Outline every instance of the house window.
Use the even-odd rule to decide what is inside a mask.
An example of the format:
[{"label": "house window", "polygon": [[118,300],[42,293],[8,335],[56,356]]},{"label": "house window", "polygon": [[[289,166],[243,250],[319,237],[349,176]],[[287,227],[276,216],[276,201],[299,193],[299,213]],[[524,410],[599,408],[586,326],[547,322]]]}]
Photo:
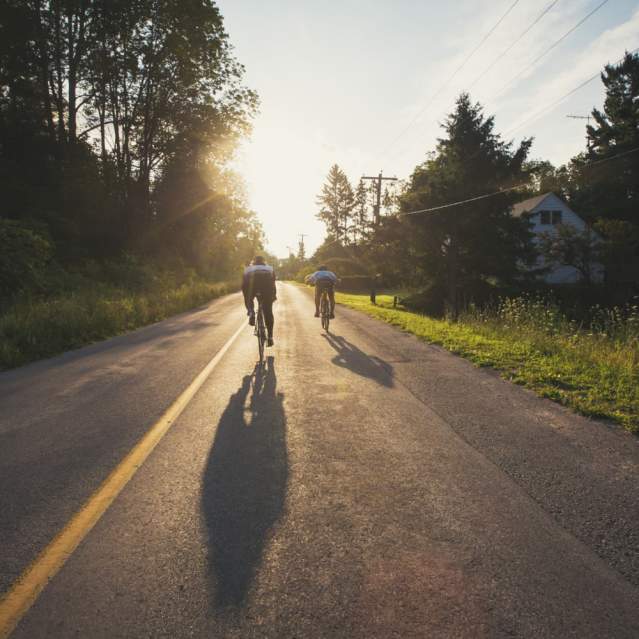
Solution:
[{"label": "house window", "polygon": [[562,223],[562,211],[558,210],[541,210],[540,213],[540,221],[541,225],[557,225]]}]

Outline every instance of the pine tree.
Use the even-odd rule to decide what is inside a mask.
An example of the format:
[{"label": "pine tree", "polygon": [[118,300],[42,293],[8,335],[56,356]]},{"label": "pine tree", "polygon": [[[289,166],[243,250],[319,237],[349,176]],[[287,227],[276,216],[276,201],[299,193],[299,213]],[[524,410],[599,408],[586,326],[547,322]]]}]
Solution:
[{"label": "pine tree", "polygon": [[[588,127],[589,152],[584,160],[588,162],[613,157],[639,147],[639,54],[626,53],[623,61],[617,65],[607,65],[601,77],[606,91],[603,112],[595,108],[592,113],[596,124]],[[639,153],[630,153],[618,159],[583,169],[583,204],[594,215],[625,220],[639,225]]]},{"label": "pine tree", "polygon": [[[519,196],[511,192],[430,213],[407,216],[406,244],[413,243],[413,249],[419,257],[419,267],[426,279],[446,290],[449,308],[455,316],[461,296],[467,299],[488,285],[512,283],[525,273],[522,264],[533,260],[532,237],[526,221],[510,216],[510,207]],[[454,112],[449,115],[443,126],[446,135],[438,141],[436,151],[422,164],[416,167],[400,200],[400,210],[408,212],[467,199],[516,185],[526,179],[523,167],[532,140],[524,140],[515,151],[495,133],[493,117],[485,117],[481,105],[472,103],[468,94],[464,93],[458,98]]]},{"label": "pine tree", "polygon": [[316,217],[325,223],[328,234],[331,238],[347,242],[347,234],[351,225],[351,218],[355,202],[353,190],[346,175],[337,164],[333,164],[329,172],[327,178],[317,199],[317,203],[320,209]]},{"label": "pine tree", "polygon": [[354,196],[353,223],[353,236],[354,242],[360,241],[366,237],[369,231],[368,212],[369,193],[363,180],[360,180],[355,191]]}]

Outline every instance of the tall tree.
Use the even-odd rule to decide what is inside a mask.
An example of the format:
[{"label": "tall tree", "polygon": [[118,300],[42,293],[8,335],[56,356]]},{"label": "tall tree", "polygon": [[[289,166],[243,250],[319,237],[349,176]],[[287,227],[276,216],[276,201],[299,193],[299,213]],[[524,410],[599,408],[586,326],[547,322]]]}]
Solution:
[{"label": "tall tree", "polygon": [[346,175],[337,164],[334,164],[329,171],[327,178],[317,199],[317,203],[320,209],[316,217],[325,223],[328,234],[331,238],[348,242],[348,232],[351,226],[351,218],[355,202],[353,189]]},{"label": "tall tree", "polygon": [[[526,221],[510,216],[510,206],[519,197],[509,191],[488,198],[427,213],[406,215],[406,243],[414,242],[414,250],[418,258],[418,266],[427,280],[436,282],[446,288],[449,308],[453,316],[457,313],[461,296],[472,296],[475,291],[491,283],[508,284],[523,276],[522,264],[533,260],[532,236]],[[469,199],[484,194],[512,187],[526,179],[524,165],[532,140],[525,140],[514,150],[495,133],[493,117],[485,117],[481,105],[473,104],[468,94],[464,93],[457,100],[455,108],[443,125],[445,136],[439,140],[436,149],[423,164],[416,167],[400,199],[400,211],[405,213]]]},{"label": "tall tree", "polygon": [[368,218],[369,204],[369,191],[363,180],[360,179],[354,193],[354,204],[352,217],[353,239],[354,243],[362,240],[367,237],[370,226]]},{"label": "tall tree", "polygon": [[[607,65],[601,76],[606,92],[603,110],[594,109],[592,113],[596,124],[587,126],[589,150],[585,160],[589,162],[611,158],[630,151],[639,147],[639,54],[626,53],[622,62],[617,65]],[[629,221],[639,226],[639,153],[629,153],[617,159],[589,167],[584,165],[583,171],[588,182],[592,186],[583,190],[589,191],[590,205],[596,215]],[[606,188],[596,188],[600,185]]]},{"label": "tall tree", "polygon": [[[220,12],[214,0],[0,0],[0,179],[4,204],[0,215],[23,219],[25,224],[46,226],[57,248],[58,259],[112,256],[124,251],[149,251],[152,237],[170,254],[169,241],[174,238],[186,262],[200,264],[212,245],[218,258],[258,238],[254,221],[244,205],[228,195],[225,167],[240,136],[246,133],[257,105],[257,95],[242,84],[243,68],[234,57]],[[177,222],[179,215],[194,204],[195,196],[208,197],[206,209]],[[180,227],[173,238],[168,238],[157,230]],[[184,187],[182,197],[175,192]]]}]

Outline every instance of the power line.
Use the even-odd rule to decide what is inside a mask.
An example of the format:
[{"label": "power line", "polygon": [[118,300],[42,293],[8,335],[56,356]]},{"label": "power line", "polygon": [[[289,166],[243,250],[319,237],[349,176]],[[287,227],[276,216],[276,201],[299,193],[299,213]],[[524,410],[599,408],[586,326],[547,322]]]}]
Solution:
[{"label": "power line", "polygon": [[[562,96],[551,103],[543,107],[518,124],[506,130],[501,136],[507,136],[530,122],[535,120],[550,111],[559,104],[585,86],[601,76],[601,71],[598,72],[582,82],[574,88]],[[624,60],[625,55],[613,63],[615,64],[619,64]],[[632,54],[639,52],[639,47],[629,52]]]},{"label": "power line", "polygon": [[463,61],[431,97],[425,105],[390,143],[384,149],[378,156],[384,156],[395,144],[415,123],[426,111],[432,105],[435,100],[443,91],[464,67],[472,57],[482,46],[512,10],[518,4],[520,0],[515,0],[487,33],[479,43],[466,57]]},{"label": "power line", "polygon": [[511,51],[516,44],[520,42],[541,19],[556,5],[559,0],[553,0],[521,34],[517,39],[513,42],[498,56],[492,62],[473,82],[468,89],[471,89],[506,55]]},{"label": "power line", "polygon": [[[601,72],[597,72],[596,74],[584,81],[567,93],[550,104],[540,110],[516,126],[509,129],[502,135],[505,136],[520,128],[532,120],[551,110],[561,102],[589,83],[600,76]],[[439,210],[452,207],[495,196],[528,185],[525,183],[517,185],[491,193],[460,201],[416,211],[401,213],[399,215],[411,215],[415,214],[435,212]],[[639,146],[612,156],[584,164],[581,168],[587,168],[639,151]],[[624,60],[625,56],[617,60],[614,64],[619,64]],[[628,53],[633,54],[639,51],[639,47]],[[470,157],[476,157],[477,153],[472,156]]]},{"label": "power line", "polygon": [[515,76],[504,85],[501,88],[493,98],[497,97],[502,94],[505,90],[525,73],[529,69],[542,59],[571,34],[608,2],[610,0],[603,0],[599,5],[592,10],[541,54],[526,66]]},{"label": "power line", "polygon": [[[513,78],[506,83],[492,98],[493,99],[501,95],[505,89],[530,68],[549,53],[602,7],[609,1],[604,0],[565,33],[541,54],[525,67]],[[521,123],[505,132],[503,135],[508,135],[539,115],[551,110],[557,104],[577,91],[590,82],[599,77],[599,73],[597,73],[551,105],[545,107],[532,116]],[[549,10],[555,5],[550,5]],[[540,15],[537,22],[541,17]]]},{"label": "power line", "polygon": [[399,216],[405,216],[426,213],[432,213],[441,210],[469,203],[488,198],[508,192],[528,185],[528,183],[522,183],[517,185],[494,192],[455,202],[419,210],[399,213]]},{"label": "power line", "polygon": [[639,147],[635,147],[626,151],[621,152],[612,156],[591,162],[585,164],[580,167],[581,169],[588,168],[595,166],[620,157],[626,156],[639,151]]},{"label": "power line", "polygon": [[[486,194],[463,200],[446,204],[419,210],[399,213],[399,216],[404,216],[427,213],[433,213],[442,210],[485,199],[509,192],[528,185],[528,183],[522,183],[517,185]],[[634,153],[639,152],[639,146],[632,149],[604,158],[584,164],[579,168],[585,169]]]}]

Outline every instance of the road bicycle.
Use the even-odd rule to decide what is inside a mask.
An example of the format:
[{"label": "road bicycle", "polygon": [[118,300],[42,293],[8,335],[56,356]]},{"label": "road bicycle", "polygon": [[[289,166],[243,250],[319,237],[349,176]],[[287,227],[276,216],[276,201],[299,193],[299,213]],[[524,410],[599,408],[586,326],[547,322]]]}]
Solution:
[{"label": "road bicycle", "polygon": [[264,349],[267,338],[267,335],[265,322],[261,296],[257,295],[257,301],[258,301],[254,333],[257,337],[258,341],[258,345],[259,363],[261,364],[264,360]]},{"label": "road bicycle", "polygon": [[329,328],[330,318],[330,303],[327,289],[323,289],[321,293],[320,302],[320,315],[322,328],[328,333]]}]

